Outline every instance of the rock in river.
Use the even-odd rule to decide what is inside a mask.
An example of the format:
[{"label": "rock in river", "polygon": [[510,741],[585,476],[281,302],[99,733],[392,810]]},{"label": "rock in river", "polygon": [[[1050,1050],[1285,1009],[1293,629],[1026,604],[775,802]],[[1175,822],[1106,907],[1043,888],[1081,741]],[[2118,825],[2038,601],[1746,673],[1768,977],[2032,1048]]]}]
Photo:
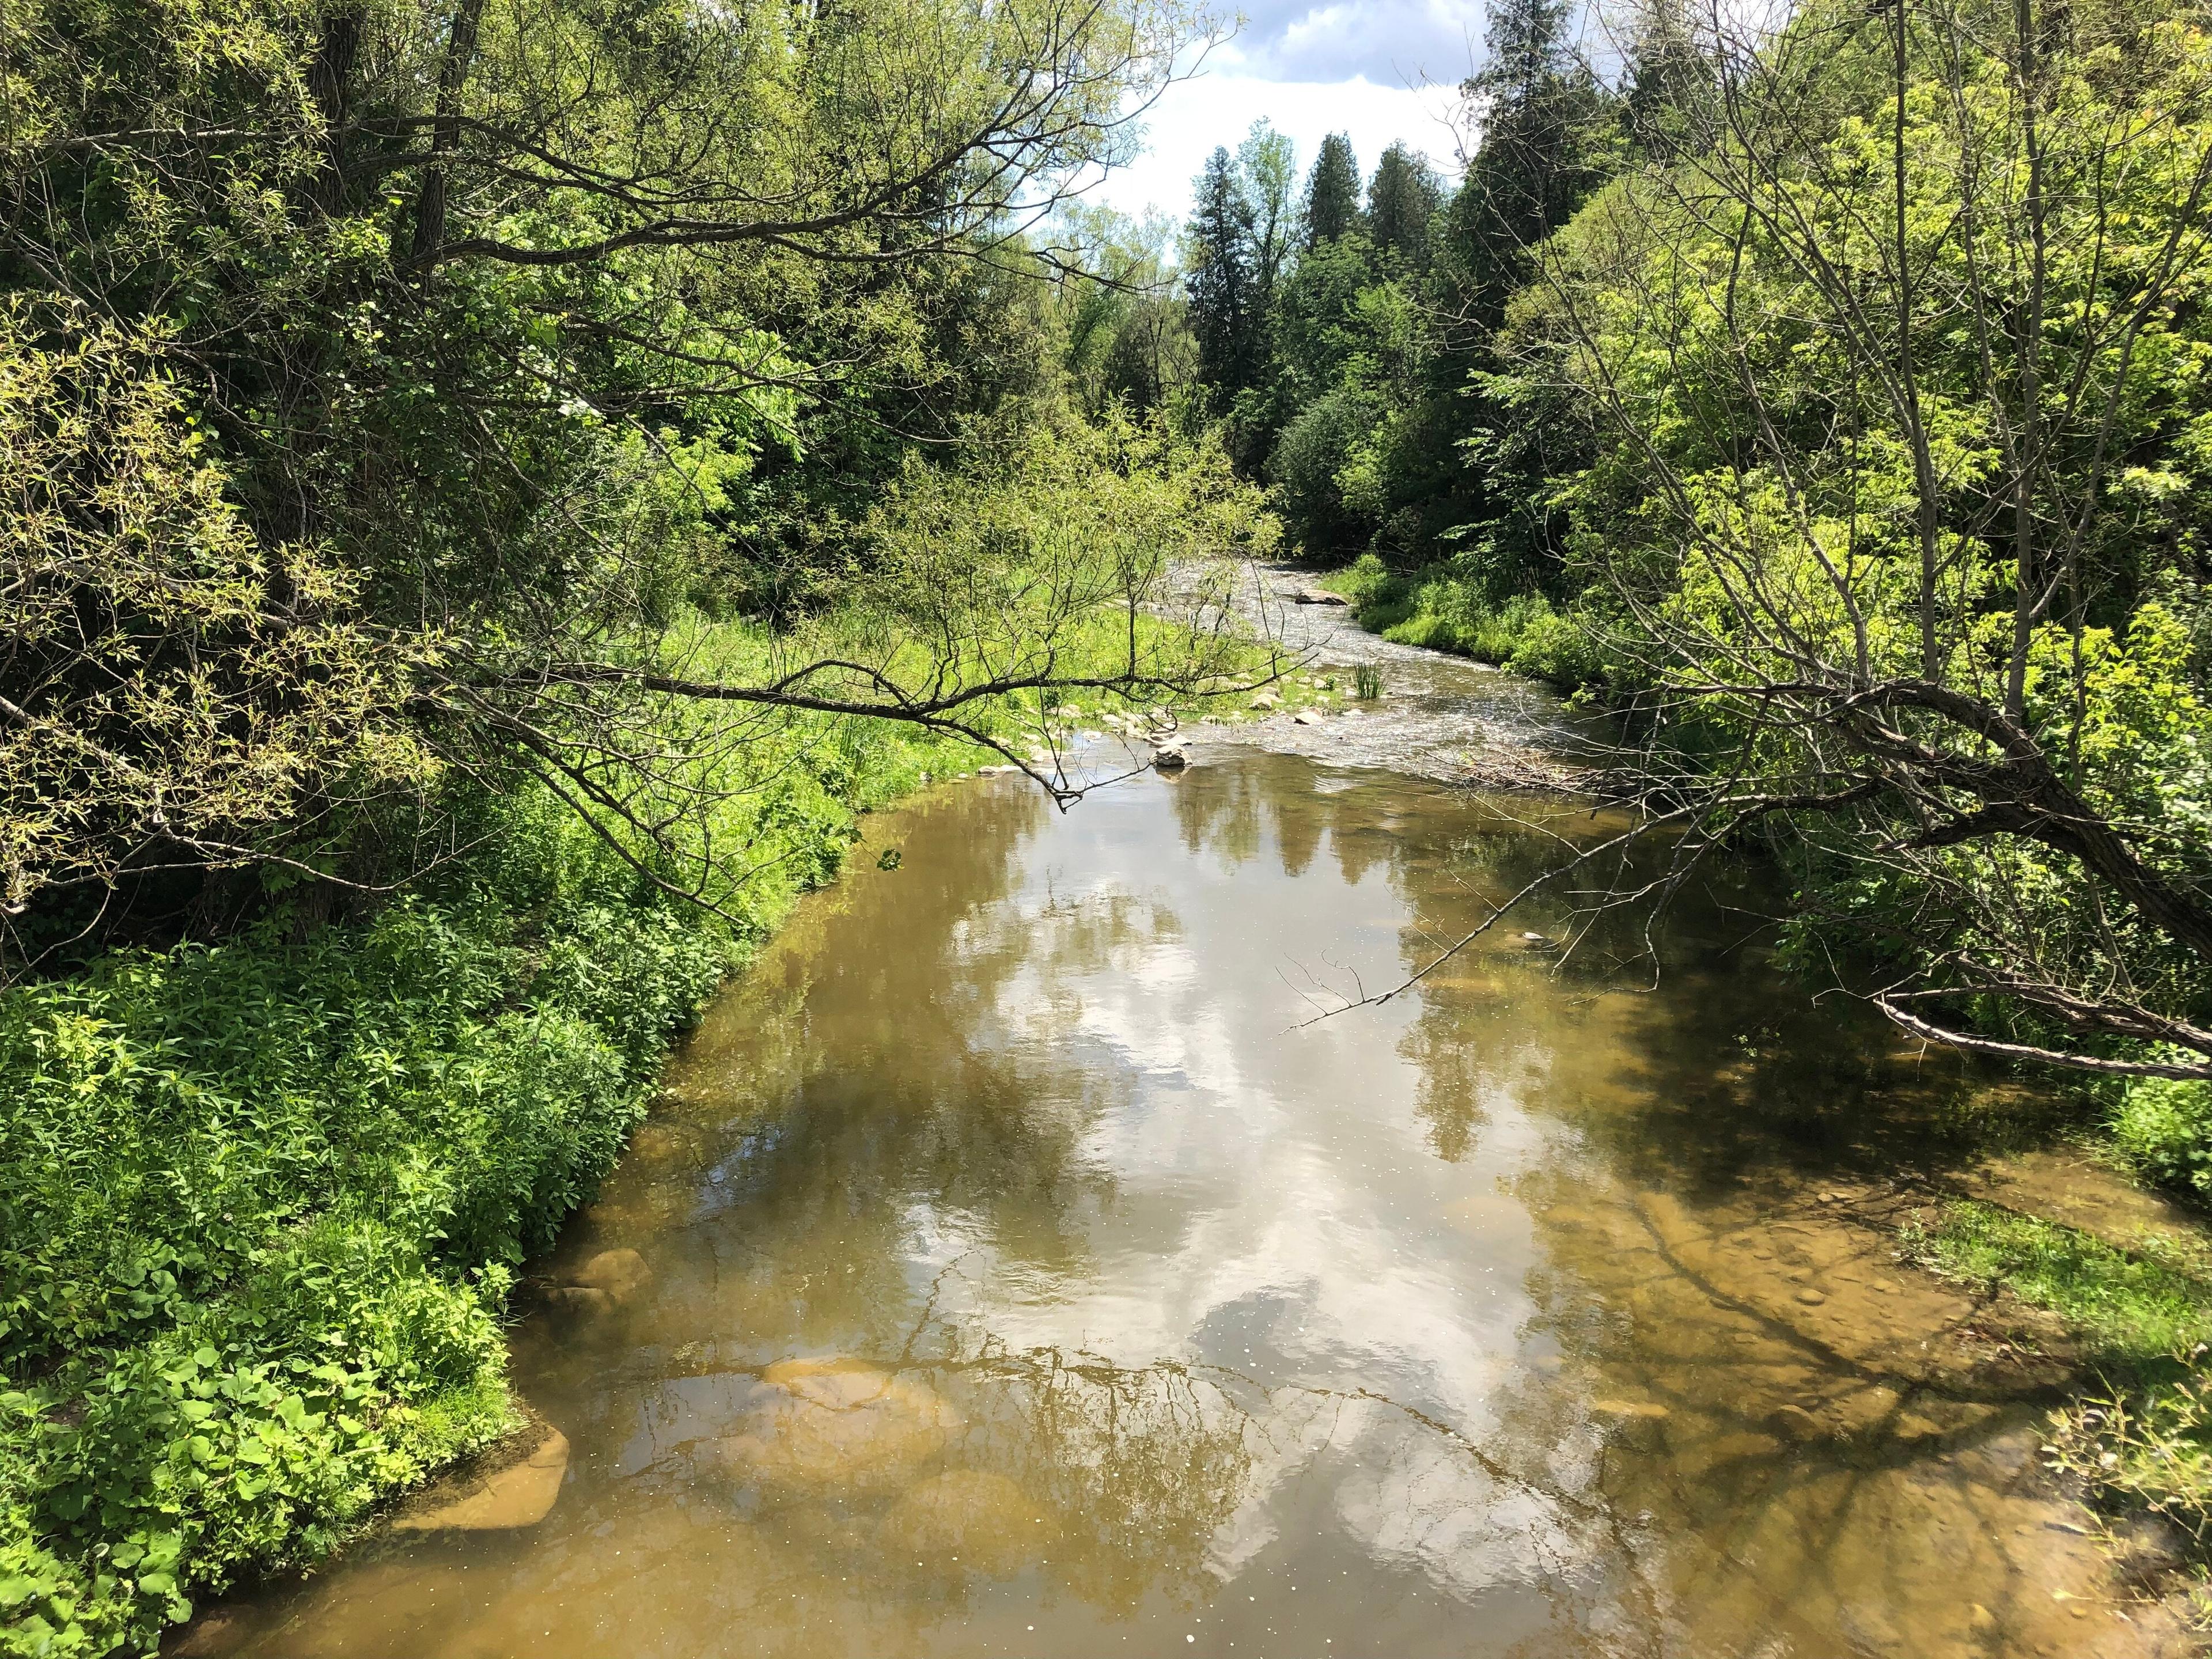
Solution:
[{"label": "rock in river", "polygon": [[534,1525],[549,1513],[559,1495],[569,1453],[568,1443],[559,1431],[549,1428],[526,1457],[485,1477],[456,1480],[447,1489],[433,1489],[425,1504],[394,1522],[395,1529],[410,1531],[507,1529]]},{"label": "rock in river", "polygon": [[629,1248],[599,1251],[577,1270],[571,1281],[574,1285],[604,1291],[617,1304],[627,1301],[648,1282],[652,1274],[641,1254]]},{"label": "rock in river", "polygon": [[943,1449],[948,1433],[959,1425],[958,1414],[927,1384],[856,1359],[836,1358],[780,1361],[762,1372],[766,1396],[749,1413],[743,1431],[713,1442],[703,1461],[734,1480],[787,1490],[827,1489],[843,1493],[895,1487],[908,1481]]}]

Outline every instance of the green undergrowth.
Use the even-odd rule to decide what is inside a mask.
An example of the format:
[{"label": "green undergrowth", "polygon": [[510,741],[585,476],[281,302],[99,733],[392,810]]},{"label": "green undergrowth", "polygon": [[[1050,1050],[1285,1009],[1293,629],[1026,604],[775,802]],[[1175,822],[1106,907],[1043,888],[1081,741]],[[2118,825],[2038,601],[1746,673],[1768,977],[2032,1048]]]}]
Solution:
[{"label": "green undergrowth", "polygon": [[2212,1251],[2203,1239],[2147,1230],[2124,1248],[2058,1223],[1973,1200],[1945,1205],[1933,1226],[1908,1234],[1907,1243],[1922,1261],[1945,1276],[1984,1287],[2003,1286],[2024,1301],[2055,1313],[2075,1333],[2102,1382],[2053,1416],[2045,1455],[2051,1466],[2081,1477],[2100,1505],[2115,1510],[2147,1510],[2172,1522],[2197,1543],[2201,1570],[2212,1540],[2212,1376],[2204,1364],[2212,1350]]},{"label": "green undergrowth", "polygon": [[[0,1656],[52,1659],[149,1650],[198,1597],[320,1557],[366,1523],[380,1504],[513,1425],[501,1328],[516,1266],[543,1249],[618,1157],[668,1043],[799,894],[834,877],[863,811],[997,757],[969,743],[892,725],[803,717],[748,744],[712,817],[720,844],[744,847],[745,878],[721,894],[719,916],[670,898],[547,795],[529,792],[482,804],[479,849],[426,890],[361,921],[298,936],[283,915],[222,942],[111,954],[75,976],[19,985],[0,995]],[[1033,709],[994,713],[1010,744],[1036,724]]]},{"label": "green undergrowth", "polygon": [[17,987],[0,1000],[0,1653],[61,1656],[143,1650],[202,1593],[326,1553],[386,1498],[511,1426],[501,1325],[515,1265],[541,1249],[618,1155],[663,1049],[788,895],[836,870],[854,800],[804,772],[787,776],[766,825],[784,855],[738,926],[667,900],[542,796],[495,805],[484,851],[437,890],[295,942],[281,921],[222,943],[109,955],[81,976]]},{"label": "green undergrowth", "polygon": [[1323,579],[1322,585],[1346,596],[1361,626],[1392,641],[1443,651],[1504,666],[1568,692],[1603,683],[1605,666],[1587,635],[1540,593],[1519,593],[1493,603],[1476,585],[1443,565],[1408,573],[1391,571],[1376,554],[1368,553],[1346,568]]}]

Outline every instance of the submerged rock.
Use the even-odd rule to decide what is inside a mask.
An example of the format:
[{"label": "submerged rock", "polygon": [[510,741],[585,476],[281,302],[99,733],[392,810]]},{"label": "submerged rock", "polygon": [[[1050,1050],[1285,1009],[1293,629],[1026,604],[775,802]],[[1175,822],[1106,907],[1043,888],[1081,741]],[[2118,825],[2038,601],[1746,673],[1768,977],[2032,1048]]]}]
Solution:
[{"label": "submerged rock", "polygon": [[616,1249],[599,1252],[582,1265],[574,1274],[571,1282],[576,1286],[604,1291],[617,1304],[626,1302],[651,1280],[651,1273],[642,1255],[634,1249]]},{"label": "submerged rock", "polygon": [[960,1425],[957,1413],[928,1385],[854,1358],[788,1359],[769,1366],[761,1375],[769,1396],[750,1412],[744,1431],[713,1442],[702,1455],[708,1465],[737,1482],[787,1489],[830,1488],[842,1493],[897,1486],[942,1451],[950,1431]]},{"label": "submerged rock", "polygon": [[555,1504],[563,1481],[570,1448],[563,1434],[550,1428],[526,1457],[487,1476],[456,1479],[450,1489],[433,1488],[424,1505],[398,1518],[393,1524],[396,1530],[410,1531],[507,1529],[532,1526],[543,1520]]},{"label": "submerged rock", "polygon": [[1589,1408],[1591,1418],[1621,1442],[1649,1448],[1656,1444],[1673,1413],[1668,1407],[1660,1402],[1618,1399],[1600,1399],[1592,1401]]},{"label": "submerged rock", "polygon": [[1802,1444],[1827,1437],[1828,1430],[1819,1418],[1802,1406],[1789,1404],[1776,1408],[1766,1416],[1765,1424],[1768,1430],[1786,1442]]},{"label": "submerged rock", "polygon": [[558,1313],[580,1317],[592,1317],[612,1312],[617,1301],[610,1292],[602,1289],[574,1285],[556,1286],[546,1292],[546,1303]]}]

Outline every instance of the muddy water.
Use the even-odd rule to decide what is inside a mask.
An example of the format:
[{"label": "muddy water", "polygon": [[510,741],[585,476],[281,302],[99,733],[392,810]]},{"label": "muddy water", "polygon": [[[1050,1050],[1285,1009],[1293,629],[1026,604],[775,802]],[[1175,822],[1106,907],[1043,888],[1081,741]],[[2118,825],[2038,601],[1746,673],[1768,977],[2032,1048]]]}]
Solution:
[{"label": "muddy water", "polygon": [[551,1512],[529,1528],[390,1534],[233,1626],[223,1650],[293,1659],[690,1659],[693,1656],[1304,1656],[2126,1655],[2165,1650],[2160,1626],[2120,1600],[2077,1516],[2038,1482],[2033,1426],[2058,1370],[1894,1258],[1895,1169],[1940,1164],[1982,1102],[1972,1081],[1804,997],[1773,974],[1726,890],[1686,908],[1650,962],[1627,927],[1562,961],[1518,935],[1560,925],[1540,909],[1389,1004],[1300,1026],[1347,991],[1382,989],[1593,823],[1535,801],[1485,803],[1407,776],[1224,744],[1179,778],[1143,777],[1057,814],[1012,778],[947,787],[874,826],[902,857],[813,899],[672,1067],[667,1097],[545,1279],[611,1286],[534,1315],[515,1334],[519,1388],[572,1449]]}]

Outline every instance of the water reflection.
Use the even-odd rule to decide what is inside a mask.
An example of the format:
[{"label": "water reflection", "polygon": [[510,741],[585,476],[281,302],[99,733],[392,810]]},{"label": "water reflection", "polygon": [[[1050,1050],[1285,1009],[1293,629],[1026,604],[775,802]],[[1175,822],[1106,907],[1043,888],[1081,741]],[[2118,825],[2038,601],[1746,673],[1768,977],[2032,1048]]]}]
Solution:
[{"label": "water reflection", "polygon": [[1488,936],[1407,998],[1303,1027],[1333,994],[1401,976],[1598,820],[1516,824],[1534,804],[1482,803],[1431,785],[1257,755],[1100,794],[1063,817],[1015,787],[947,790],[878,826],[903,858],[815,900],[714,1012],[670,1074],[667,1101],[546,1279],[579,1284],[613,1250],[642,1258],[627,1297],[550,1306],[516,1333],[520,1386],[574,1449],[553,1514],[525,1532],[391,1538],[256,1613],[237,1650],[283,1656],[1041,1655],[1907,1655],[2150,1651],[2142,1627],[2051,1593],[2099,1594],[2096,1559],[2033,1487],[2027,1426],[2055,1364],[1973,1337],[1984,1311],[1900,1270],[1878,1224],[1891,1168],[1942,1158],[1980,1085],[1793,994],[1763,969],[1726,892],[1705,896],[1657,944],[1613,921],[1567,957]]}]

